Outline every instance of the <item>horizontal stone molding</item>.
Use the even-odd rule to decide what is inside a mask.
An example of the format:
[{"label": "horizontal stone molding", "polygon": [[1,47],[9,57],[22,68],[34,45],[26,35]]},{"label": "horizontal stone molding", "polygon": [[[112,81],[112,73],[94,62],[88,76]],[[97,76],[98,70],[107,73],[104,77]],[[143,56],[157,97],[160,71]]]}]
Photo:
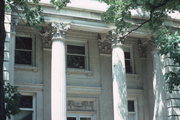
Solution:
[{"label": "horizontal stone molding", "polygon": [[101,94],[101,90],[102,92],[101,87],[93,87],[79,86],[67,86],[67,93],[70,94],[84,94],[88,95],[86,94],[91,95],[97,95]]},{"label": "horizontal stone molding", "polygon": [[129,97],[129,95],[138,96],[142,96],[144,91],[143,89],[127,89],[127,93]]},{"label": "horizontal stone molding", "polygon": [[67,68],[67,75],[83,75],[92,76],[93,74],[93,72],[89,70],[81,69],[79,69]]},{"label": "horizontal stone molding", "polygon": [[43,91],[43,84],[15,84],[15,86],[17,86],[19,91],[24,92],[32,92]]},{"label": "horizontal stone molding", "polygon": [[15,65],[15,70],[24,71],[29,71],[38,72],[38,67],[37,66],[33,66],[23,65]]}]

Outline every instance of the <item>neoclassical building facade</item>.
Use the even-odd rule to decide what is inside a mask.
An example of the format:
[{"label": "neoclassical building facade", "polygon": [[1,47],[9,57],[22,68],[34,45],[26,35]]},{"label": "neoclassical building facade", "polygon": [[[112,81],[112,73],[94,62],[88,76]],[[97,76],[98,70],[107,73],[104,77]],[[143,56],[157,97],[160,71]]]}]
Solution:
[{"label": "neoclassical building facade", "polygon": [[[20,108],[21,112],[11,118],[14,120],[180,120],[180,95],[178,91],[174,92],[170,94],[166,91],[162,68],[164,64],[161,57],[158,54],[152,43],[152,36],[148,30],[139,30],[134,32],[127,37],[125,41],[118,40],[116,35],[110,35],[115,28],[112,24],[106,24],[101,21],[101,14],[107,9],[107,5],[94,0],[72,0],[70,4],[65,8],[61,10],[56,10],[47,0],[42,0],[41,4],[43,9],[43,15],[45,19],[45,24],[41,25],[42,30],[40,31],[22,24],[21,20],[14,14],[8,11],[6,14],[5,26],[7,34],[5,45],[4,62],[4,80],[18,87],[19,91],[22,95],[20,103]],[[180,16],[166,21],[173,27],[179,29],[180,23]],[[138,14],[134,14],[135,18],[139,21]]]}]

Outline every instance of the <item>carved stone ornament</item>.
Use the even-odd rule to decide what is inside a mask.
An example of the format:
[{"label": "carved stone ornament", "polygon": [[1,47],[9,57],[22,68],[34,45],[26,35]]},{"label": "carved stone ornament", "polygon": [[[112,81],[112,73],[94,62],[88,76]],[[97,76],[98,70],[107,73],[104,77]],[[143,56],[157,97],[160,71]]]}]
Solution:
[{"label": "carved stone ornament", "polygon": [[42,29],[41,33],[43,46],[45,48],[51,48],[52,40],[55,39],[60,39],[64,40],[65,38],[65,33],[70,27],[70,25],[69,24],[59,23],[52,23],[51,26],[48,26],[42,27]]},{"label": "carved stone ornament", "polygon": [[99,50],[101,54],[111,54],[112,49],[111,48],[111,40],[108,34],[98,34],[98,44]]},{"label": "carved stone ornament", "polygon": [[94,101],[82,101],[68,100],[67,103],[67,110],[70,111],[94,111],[95,110],[94,105]]},{"label": "carved stone ornament", "polygon": [[16,27],[19,21],[19,18],[15,17],[12,17],[11,24],[12,24],[11,27],[11,31],[14,32],[16,31]]},{"label": "carved stone ornament", "polygon": [[139,53],[139,57],[143,58],[147,57],[147,50],[148,48],[152,50],[154,50],[155,46],[153,39],[148,39],[144,41],[140,40],[138,40]]},{"label": "carved stone ornament", "polygon": [[147,49],[146,50],[146,45],[143,44],[141,40],[138,40],[138,47],[139,53],[139,57],[143,58],[146,57],[146,53]]},{"label": "carved stone ornament", "polygon": [[51,26],[43,26],[41,30],[40,34],[42,38],[42,43],[44,48],[51,48],[52,40],[51,42],[52,38],[52,31]]},{"label": "carved stone ornament", "polygon": [[65,33],[70,27],[70,25],[69,24],[59,23],[52,23],[52,39],[64,39],[65,37]]},{"label": "carved stone ornament", "polygon": [[117,45],[119,43],[124,43],[124,39],[125,39],[122,34],[118,33],[117,30],[114,30],[110,31],[109,35],[110,33],[110,37],[112,41],[112,46]]}]

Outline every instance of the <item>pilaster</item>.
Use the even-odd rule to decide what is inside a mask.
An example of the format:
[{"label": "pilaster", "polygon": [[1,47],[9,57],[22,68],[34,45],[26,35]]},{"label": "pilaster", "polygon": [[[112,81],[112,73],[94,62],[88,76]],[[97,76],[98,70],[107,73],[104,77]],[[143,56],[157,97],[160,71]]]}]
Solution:
[{"label": "pilaster", "polygon": [[109,34],[98,34],[98,43],[100,58],[100,69],[101,85],[102,89],[100,97],[100,112],[101,110],[100,118],[103,120],[113,120],[113,105],[112,84],[112,73],[111,69],[112,65],[111,66],[112,60],[111,55],[112,51],[111,44],[112,40],[110,39]]}]

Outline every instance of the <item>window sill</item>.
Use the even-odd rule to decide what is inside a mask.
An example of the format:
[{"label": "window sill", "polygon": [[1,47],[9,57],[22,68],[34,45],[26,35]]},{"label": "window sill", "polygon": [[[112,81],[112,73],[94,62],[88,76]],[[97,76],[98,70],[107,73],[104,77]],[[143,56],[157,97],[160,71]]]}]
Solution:
[{"label": "window sill", "polygon": [[37,72],[38,70],[39,69],[35,66],[21,65],[15,65],[15,70],[29,71],[32,71]]},{"label": "window sill", "polygon": [[92,76],[93,74],[93,72],[89,70],[83,69],[71,68],[67,68],[67,75],[76,74],[77,75],[81,75],[79,74],[83,75]]},{"label": "window sill", "polygon": [[130,73],[126,73],[126,76],[132,78],[138,78],[140,76],[138,74]]}]

